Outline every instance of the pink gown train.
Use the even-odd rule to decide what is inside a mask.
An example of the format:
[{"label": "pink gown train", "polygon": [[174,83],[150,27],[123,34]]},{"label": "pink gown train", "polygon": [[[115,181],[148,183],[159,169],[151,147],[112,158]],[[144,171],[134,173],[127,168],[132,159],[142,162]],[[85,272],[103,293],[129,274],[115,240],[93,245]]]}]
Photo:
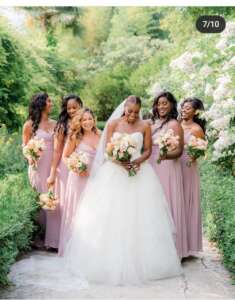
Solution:
[{"label": "pink gown train", "polygon": [[[59,249],[59,256],[63,255],[66,245],[70,237],[73,220],[75,215],[80,196],[86,184],[88,177],[81,177],[77,174],[71,171],[69,171],[68,179],[67,180],[66,193],[63,206],[61,224],[60,236]],[[78,146],[75,151],[77,152],[82,151],[87,153],[89,157],[89,161],[88,172],[90,171],[93,160],[95,156],[96,151],[91,147],[85,143],[81,142]]]},{"label": "pink gown train", "polygon": [[[177,251],[180,258],[188,256],[187,251],[187,236],[186,227],[185,210],[184,199],[183,180],[181,164],[179,159],[164,160],[159,164],[156,163],[157,159],[159,155],[159,149],[157,145],[153,145],[152,153],[150,158],[150,162],[155,171],[159,178],[160,182],[162,186],[169,204],[172,215],[173,220],[175,224],[176,230],[176,236],[175,238]],[[167,123],[160,129],[154,130],[153,141],[155,140],[157,135],[161,132],[167,131]]]},{"label": "pink gown train", "polygon": [[[184,195],[185,202],[186,218],[186,222],[188,245],[188,255],[194,255],[201,251],[202,251],[202,224],[201,217],[200,194],[200,182],[199,171],[197,166],[197,162],[192,163],[190,167],[187,166],[187,162],[189,158],[185,150],[180,159],[181,164],[183,173]],[[185,143],[187,143],[190,137],[190,132],[184,132]]]},{"label": "pink gown train", "polygon": [[[42,155],[38,163],[37,169],[33,170],[30,165],[28,172],[31,185],[40,193],[46,193],[48,190],[47,183],[47,179],[50,174],[51,164],[53,156],[53,136],[54,132],[52,131],[48,132],[39,128],[36,132],[36,137],[43,139],[46,145],[46,149],[44,150]],[[39,222],[42,226],[46,227],[45,240],[45,246],[49,247],[58,248],[59,230],[58,226],[60,217],[58,209],[54,211],[46,211],[41,210],[39,217]]]}]

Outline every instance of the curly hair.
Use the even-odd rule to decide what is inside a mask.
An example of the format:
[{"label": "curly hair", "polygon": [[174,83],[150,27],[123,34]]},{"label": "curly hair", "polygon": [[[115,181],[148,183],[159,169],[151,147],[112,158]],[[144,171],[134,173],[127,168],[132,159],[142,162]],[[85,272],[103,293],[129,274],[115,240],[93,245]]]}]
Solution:
[{"label": "curly hair", "polygon": [[[181,108],[186,103],[190,103],[192,107],[193,107],[196,112],[196,110],[200,111],[204,111],[205,110],[204,107],[202,100],[199,99],[194,97],[193,98],[189,97],[182,101]],[[193,118],[193,121],[199,125],[202,129],[205,134],[206,131],[206,120],[201,118],[200,117],[199,115],[195,114]]]},{"label": "curly hair", "polygon": [[152,107],[152,118],[151,118],[153,122],[154,123],[156,119],[159,119],[159,113],[157,107],[159,100],[161,97],[165,97],[172,105],[172,106],[171,110],[167,116],[166,120],[162,123],[160,128],[161,128],[172,119],[173,119],[177,120],[178,116],[177,105],[177,101],[173,94],[167,91],[165,91],[158,94],[158,95],[154,100]]},{"label": "curly hair", "polygon": [[76,139],[81,139],[84,134],[84,131],[81,124],[82,123],[82,119],[85,113],[90,113],[93,118],[95,122],[94,127],[93,125],[92,131],[96,134],[98,134],[98,130],[96,126],[96,123],[95,116],[92,110],[88,108],[84,108],[80,110],[79,110],[77,114],[75,115],[71,121],[69,131],[69,138],[76,137]]},{"label": "curly hair", "polygon": [[65,96],[62,98],[61,111],[59,115],[57,123],[55,127],[55,132],[60,132],[65,136],[67,136],[68,132],[68,125],[69,115],[67,111],[67,107],[69,100],[74,100],[79,104],[81,108],[83,107],[83,103],[81,99],[78,95],[77,95],[72,94]]},{"label": "curly hair", "polygon": [[32,121],[32,129],[33,135],[34,135],[39,127],[39,126],[41,119],[43,110],[44,111],[47,104],[48,94],[45,92],[40,92],[38,93],[33,95],[29,106],[29,110],[28,119]]}]

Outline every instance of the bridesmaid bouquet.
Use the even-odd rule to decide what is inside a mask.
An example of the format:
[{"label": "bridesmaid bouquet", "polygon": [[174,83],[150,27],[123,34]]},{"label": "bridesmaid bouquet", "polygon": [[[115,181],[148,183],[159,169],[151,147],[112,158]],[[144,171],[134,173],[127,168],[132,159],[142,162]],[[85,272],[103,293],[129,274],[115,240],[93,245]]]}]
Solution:
[{"label": "bridesmaid bouquet", "polygon": [[160,133],[159,135],[154,142],[154,144],[159,146],[159,157],[157,160],[158,165],[161,161],[161,156],[165,156],[168,152],[175,150],[179,144],[179,136],[174,134],[174,133],[173,129],[169,129],[164,133]]},{"label": "bridesmaid bouquet", "polygon": [[36,169],[37,167],[37,163],[40,158],[42,155],[43,151],[46,147],[45,143],[43,139],[39,139],[35,137],[31,139],[30,139],[28,143],[23,148],[23,154],[28,160],[32,160],[33,164],[32,165],[33,169]]},{"label": "bridesmaid bouquet", "polygon": [[[122,162],[130,162],[132,157],[136,152],[136,146],[137,146],[135,142],[132,138],[131,135],[125,133],[121,134],[122,133],[116,133],[111,139],[111,141],[107,144],[106,149],[106,157],[112,160],[114,160]],[[134,176],[136,175],[136,171],[133,167],[128,172],[129,176]]]},{"label": "bridesmaid bouquet", "polygon": [[[198,138],[192,135],[191,134],[189,141],[185,146],[185,149],[188,155],[194,159],[196,159],[202,156],[205,156],[208,144],[208,141],[204,140],[205,139]],[[187,166],[189,166],[190,167],[192,163],[192,159],[187,162]]]},{"label": "bridesmaid bouquet", "polygon": [[52,191],[48,191],[50,192],[40,194],[39,199],[39,203],[42,208],[46,210],[55,210],[59,202],[57,198]]},{"label": "bridesmaid bouquet", "polygon": [[87,153],[82,151],[78,151],[80,152],[74,152],[68,157],[66,161],[68,169],[78,174],[87,170],[88,166],[89,160]]}]

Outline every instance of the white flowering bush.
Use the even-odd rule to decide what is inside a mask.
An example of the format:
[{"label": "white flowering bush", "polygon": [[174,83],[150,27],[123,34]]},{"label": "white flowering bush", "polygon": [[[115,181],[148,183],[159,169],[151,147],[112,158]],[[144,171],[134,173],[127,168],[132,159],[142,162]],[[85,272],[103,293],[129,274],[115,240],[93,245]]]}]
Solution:
[{"label": "white flowering bush", "polygon": [[191,40],[189,47],[180,56],[172,58],[169,65],[162,73],[168,74],[168,76],[158,76],[158,79],[149,87],[148,93],[152,96],[154,96],[164,89],[168,89],[174,92],[181,99],[191,96],[195,96],[203,99],[206,107],[206,112],[202,115],[208,122],[207,133],[212,146],[212,161],[217,164],[225,168],[230,168],[235,175],[235,22],[227,22],[225,30],[219,35],[202,35],[192,44]]}]

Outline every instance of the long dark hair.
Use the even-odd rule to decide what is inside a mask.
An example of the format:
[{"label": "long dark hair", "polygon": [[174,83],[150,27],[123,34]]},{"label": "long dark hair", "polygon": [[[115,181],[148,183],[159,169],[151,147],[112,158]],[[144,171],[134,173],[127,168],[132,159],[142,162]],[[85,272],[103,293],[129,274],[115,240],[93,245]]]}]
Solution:
[{"label": "long dark hair", "polygon": [[163,91],[165,92],[161,92],[156,98],[155,96],[152,107],[152,120],[154,124],[155,120],[160,118],[159,113],[157,107],[159,100],[161,97],[165,97],[172,105],[172,106],[171,110],[167,116],[166,120],[162,123],[160,128],[162,128],[164,124],[165,124],[171,120],[172,119],[173,119],[177,120],[178,116],[177,105],[177,101],[173,94],[167,91]]},{"label": "long dark hair", "polygon": [[[193,98],[189,97],[182,102],[181,106],[182,108],[185,103],[190,103],[192,107],[196,110],[200,111],[204,111],[205,110],[204,107],[202,100],[199,99],[194,97]],[[193,121],[199,125],[202,129],[205,134],[206,131],[206,120],[202,118],[197,114],[195,114],[193,118]]]},{"label": "long dark hair", "polygon": [[69,100],[73,99],[74,100],[79,104],[81,108],[83,107],[83,103],[81,99],[78,95],[72,94],[65,96],[62,98],[61,111],[59,115],[57,123],[55,128],[55,132],[60,132],[65,136],[67,136],[68,130],[68,125],[69,115],[67,111],[67,107]]},{"label": "long dark hair", "polygon": [[[140,97],[133,95],[131,95],[127,97],[125,102],[125,106],[130,103],[135,104],[139,106],[141,108],[142,103]],[[125,116],[125,110],[122,115],[122,117]]]},{"label": "long dark hair", "polygon": [[39,127],[39,124],[41,120],[42,114],[46,106],[48,97],[49,97],[47,93],[45,92],[40,92],[38,93],[33,95],[29,106],[29,110],[28,119],[32,121],[32,129],[33,135],[34,135]]}]

